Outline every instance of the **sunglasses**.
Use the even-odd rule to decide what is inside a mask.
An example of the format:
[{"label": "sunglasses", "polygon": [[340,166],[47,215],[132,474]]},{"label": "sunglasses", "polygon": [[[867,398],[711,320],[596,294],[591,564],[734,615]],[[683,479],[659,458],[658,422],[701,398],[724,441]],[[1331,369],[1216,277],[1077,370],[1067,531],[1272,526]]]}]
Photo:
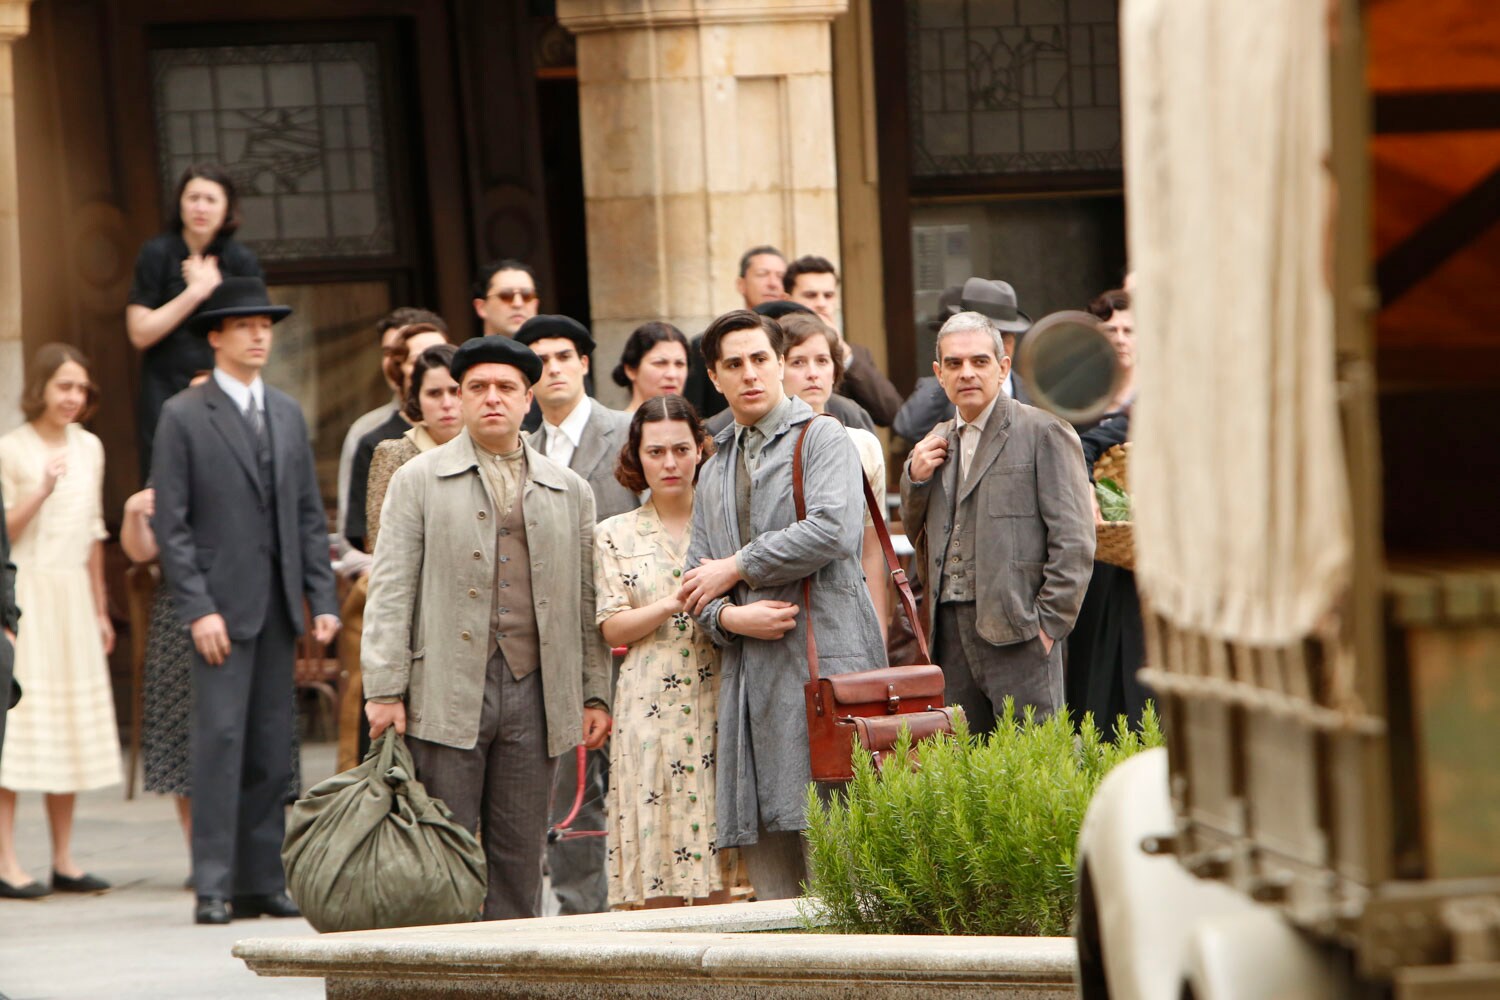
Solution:
[{"label": "sunglasses", "polygon": [[539,297],[533,289],[513,288],[503,288],[490,293],[488,297],[513,302],[519,298],[522,303],[530,304]]}]

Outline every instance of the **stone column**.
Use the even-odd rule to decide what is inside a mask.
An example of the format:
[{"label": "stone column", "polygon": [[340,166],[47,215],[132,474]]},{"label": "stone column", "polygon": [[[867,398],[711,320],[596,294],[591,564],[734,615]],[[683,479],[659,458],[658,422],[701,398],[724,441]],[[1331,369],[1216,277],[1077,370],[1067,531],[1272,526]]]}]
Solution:
[{"label": "stone column", "polygon": [[630,332],[645,320],[668,319],[693,337],[714,316],[742,304],[734,288],[739,257],[749,246],[770,243],[791,255],[814,252],[836,259],[840,249],[832,87],[830,20],[845,10],[848,0],[558,0],[558,20],[576,36],[593,330],[600,345],[595,362],[601,397],[620,402],[608,377]]},{"label": "stone column", "polygon": [[20,423],[19,403],[24,371],[21,318],[21,279],[18,172],[15,119],[15,99],[12,44],[26,35],[29,25],[29,0],[0,0],[0,433]]}]

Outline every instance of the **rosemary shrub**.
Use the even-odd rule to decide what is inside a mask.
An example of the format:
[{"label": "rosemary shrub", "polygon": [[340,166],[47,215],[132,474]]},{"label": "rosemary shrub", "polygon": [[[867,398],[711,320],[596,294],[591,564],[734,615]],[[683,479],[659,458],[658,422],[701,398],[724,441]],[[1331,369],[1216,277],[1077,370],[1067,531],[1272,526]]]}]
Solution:
[{"label": "rosemary shrub", "polygon": [[1087,714],[1077,730],[1064,711],[1038,724],[1028,711],[1019,722],[1008,700],[1004,718],[989,737],[971,736],[960,720],[954,737],[926,741],[916,747],[917,767],[906,763],[908,735],[880,774],[858,753],[854,780],[824,800],[809,787],[806,835],[810,845],[810,896],[804,904],[804,920],[823,929],[843,933],[1003,935],[1067,935],[1074,910],[1076,841],[1085,811],[1098,782],[1115,764],[1142,749],[1163,743],[1158,718],[1148,704],[1139,733],[1129,731],[1123,717],[1117,720],[1113,744],[1105,740]]}]

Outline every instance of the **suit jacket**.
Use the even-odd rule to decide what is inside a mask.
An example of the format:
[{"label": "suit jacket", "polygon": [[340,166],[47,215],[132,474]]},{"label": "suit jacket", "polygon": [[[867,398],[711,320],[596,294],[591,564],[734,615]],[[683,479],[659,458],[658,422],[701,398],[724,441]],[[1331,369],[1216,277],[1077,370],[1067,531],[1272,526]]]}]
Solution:
[{"label": "suit jacket", "polygon": [[[596,516],[599,521],[637,508],[640,504],[639,498],[618,482],[614,475],[618,455],[628,439],[631,415],[611,409],[594,400],[589,400],[590,414],[580,443],[575,450],[568,467],[582,477],[592,488],[596,504]],[[545,438],[538,437],[541,428],[525,435],[535,447],[541,448]]]},{"label": "suit jacket", "polygon": [[[756,843],[758,819],[771,831],[803,830],[810,768],[803,690],[807,675],[805,607],[794,628],[779,640],[765,641],[730,633],[719,627],[719,613],[727,602],[742,606],[766,598],[804,606],[802,580],[810,575],[821,673],[827,675],[886,666],[886,654],[860,562],[864,534],[863,469],[849,435],[835,420],[815,419],[807,404],[794,397],[763,449],[752,479],[751,542],[740,545],[734,478],[737,462],[735,434],[732,426],[716,435],[717,453],[702,467],[696,493],[688,566],[738,553],[744,579],[725,596],[710,602],[696,620],[723,652],[716,753],[718,845],[737,846]],[[808,518],[797,520],[792,487],[792,461],[799,434],[811,419],[804,450],[804,489]]]},{"label": "suit jacket", "polygon": [[[495,514],[472,439],[465,430],[446,444],[411,459],[392,475],[381,517],[380,538],[369,579],[361,653],[365,697],[402,697],[407,701],[409,735],[449,746],[471,749],[476,743],[482,706],[495,575]],[[535,619],[541,639],[540,654],[549,755],[558,756],[582,741],[582,710],[587,699],[609,704],[610,658],[595,620],[593,557],[595,513],[594,495],[582,478],[525,444],[527,469],[522,491]]]},{"label": "suit jacket", "polygon": [[966,481],[958,483],[958,438],[953,420],[941,422],[933,431],[949,438],[948,458],[928,482],[912,483],[909,460],[901,475],[902,519],[914,548],[926,595],[925,612],[930,635],[940,591],[940,574],[954,523],[967,523],[975,534],[975,592],[979,637],[996,646],[1030,640],[1043,627],[1054,640],[1064,639],[1074,625],[1092,571],[1095,537],[1090,490],[1078,437],[1070,425],[1045,411],[1008,399],[1002,393],[983,431]]},{"label": "suit jacket", "polygon": [[[307,428],[300,407],[288,394],[265,386],[265,418],[271,442],[278,538],[266,538],[264,494],[249,425],[237,407],[212,378],[173,397],[163,408],[153,448],[152,479],[157,495],[152,523],[164,576],[184,624],[214,612],[224,617],[231,640],[246,641],[259,634],[272,601],[280,599],[299,634],[304,624],[304,594],[315,616],[339,614],[329,553],[328,524],[317,482]],[[267,554],[279,543],[280,579],[273,577],[275,562]]]},{"label": "suit jacket", "polygon": [[876,364],[872,352],[866,346],[851,344],[852,358],[837,389],[838,393],[858,403],[880,427],[890,427],[903,403],[901,394]]}]

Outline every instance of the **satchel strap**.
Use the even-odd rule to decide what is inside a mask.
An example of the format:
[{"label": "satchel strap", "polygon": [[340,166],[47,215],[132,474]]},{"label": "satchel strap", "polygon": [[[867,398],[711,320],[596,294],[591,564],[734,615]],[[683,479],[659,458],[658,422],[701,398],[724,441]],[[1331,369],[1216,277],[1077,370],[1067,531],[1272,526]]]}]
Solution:
[{"label": "satchel strap", "polygon": [[[919,649],[919,663],[928,664],[932,662],[906,572],[900,565],[890,538],[881,505],[877,500],[867,478],[861,469],[860,477],[866,508],[870,515],[883,551],[890,579],[895,582],[899,599],[912,625]],[[803,443],[814,421],[820,417],[828,417],[843,427],[830,413],[814,414],[799,434],[793,457],[793,492],[797,520],[806,519],[806,507],[803,483]],[[820,679],[819,665],[812,610],[811,579],[810,575],[802,581],[806,627],[807,662],[810,679],[815,683]]]}]

